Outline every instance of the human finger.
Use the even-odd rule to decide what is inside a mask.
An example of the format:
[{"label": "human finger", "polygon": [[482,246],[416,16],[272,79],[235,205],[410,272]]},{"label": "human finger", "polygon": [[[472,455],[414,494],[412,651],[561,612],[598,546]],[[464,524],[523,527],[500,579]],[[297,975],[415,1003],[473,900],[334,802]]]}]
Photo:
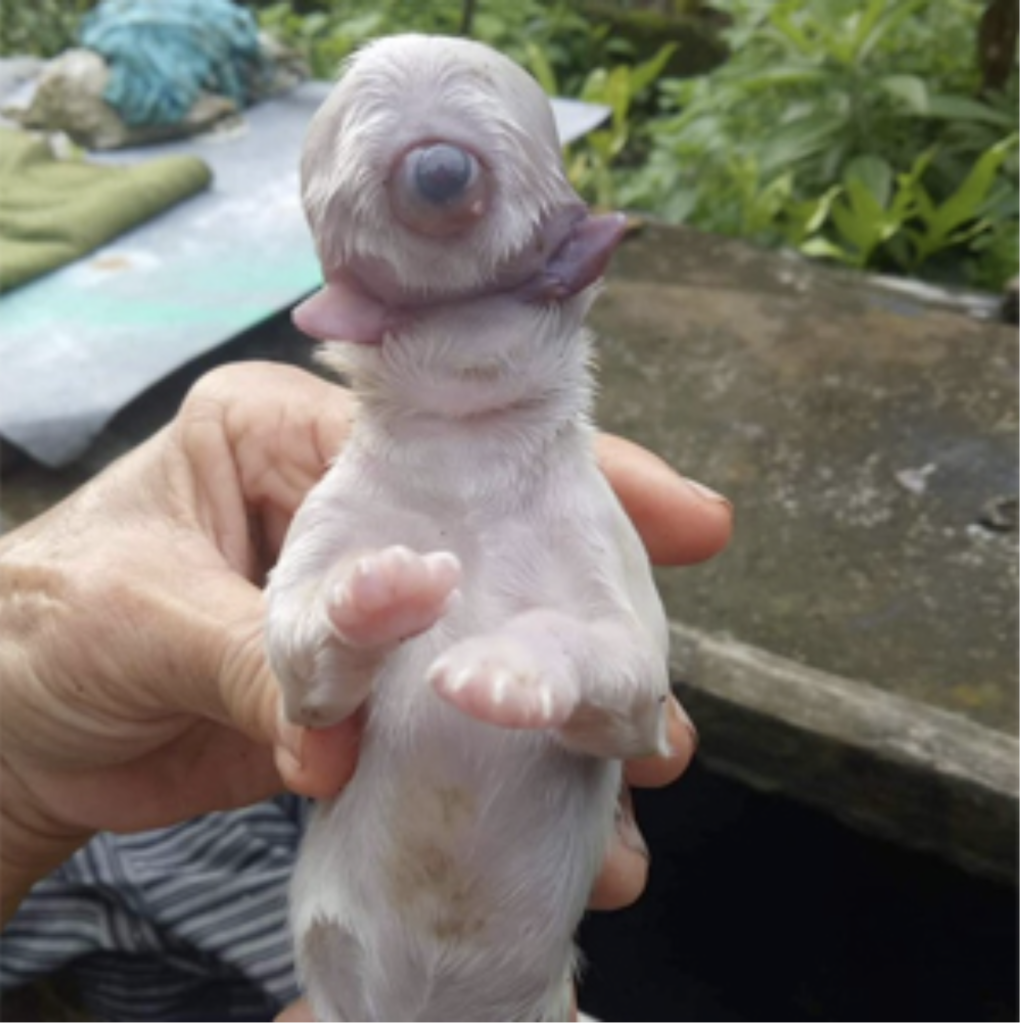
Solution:
[{"label": "human finger", "polygon": [[[316,1020],[312,1013],[311,1007],[306,999],[300,999],[289,1006],[279,1015],[274,1020],[280,1024],[287,1024],[287,1022],[305,1022],[305,1024],[316,1024]],[[577,1014],[577,1005],[573,995],[572,1008],[573,1016]],[[587,1015],[580,1018],[575,1016],[574,1019],[592,1020]]]},{"label": "human finger", "polygon": [[182,411],[185,421],[213,420],[224,437],[236,463],[241,489],[250,507],[270,506],[291,514],[339,452],[350,430],[354,401],[349,390],[300,369],[279,364],[253,362],[222,367],[204,376],[193,388]]},{"label": "human finger", "polygon": [[604,858],[604,862],[590,897],[590,908],[597,910],[619,909],[633,903],[641,894],[645,887],[648,876],[650,857],[648,848],[635,820],[631,795],[627,785],[622,787],[616,812],[615,831]]},{"label": "human finger", "polygon": [[[292,1004],[275,1018],[275,1022],[307,1022],[307,1024],[315,1024],[315,1020],[308,1002],[304,999]],[[580,1018],[576,1016],[574,1019],[592,1020],[586,1016]],[[573,1001],[573,1013],[578,1013]]]},{"label": "human finger", "polygon": [[697,747],[697,737],[693,725],[676,698],[671,697],[668,706],[667,738],[671,752],[668,756],[656,755],[627,762],[625,766],[625,782],[620,795],[615,822],[616,828],[591,897],[591,906],[595,909],[616,909],[634,902],[642,893],[648,877],[649,851],[636,820],[629,786],[662,787],[676,781],[689,765]]},{"label": "human finger", "polygon": [[279,713],[279,730],[275,750],[277,768],[287,788],[304,796],[317,799],[328,799],[335,796],[352,777],[357,763],[361,730],[358,715],[347,719],[335,725],[321,729],[308,729],[285,721]]},{"label": "human finger", "polygon": [[597,439],[597,454],[600,465],[640,535],[654,563],[664,565],[683,565],[701,562],[719,553],[727,544],[731,535],[733,518],[732,507],[726,498],[678,474],[664,461],[639,445],[618,437],[604,434]]},{"label": "human finger", "polygon": [[280,689],[266,658],[264,636],[264,596],[258,587],[239,576],[224,571],[204,581],[187,613],[189,619],[178,632],[189,635],[194,670],[183,674],[179,684],[167,693],[162,687],[158,699],[173,701],[179,710],[226,725],[266,748],[273,748],[277,772],[283,785],[297,793],[314,798],[333,797],[352,775],[357,757],[359,721],[356,717],[327,730],[306,730],[286,723],[280,713]]},{"label": "human finger", "polygon": [[275,1018],[275,1022],[310,1022],[314,1023],[317,1019],[313,1016],[311,1008],[307,1000],[301,999],[291,1004]]},{"label": "human finger", "polygon": [[667,756],[659,754],[631,760],[625,763],[625,777],[630,785],[642,788],[659,788],[675,782],[688,767],[698,747],[698,736],[695,727],[677,698],[671,696],[667,705],[667,739],[670,752]]}]

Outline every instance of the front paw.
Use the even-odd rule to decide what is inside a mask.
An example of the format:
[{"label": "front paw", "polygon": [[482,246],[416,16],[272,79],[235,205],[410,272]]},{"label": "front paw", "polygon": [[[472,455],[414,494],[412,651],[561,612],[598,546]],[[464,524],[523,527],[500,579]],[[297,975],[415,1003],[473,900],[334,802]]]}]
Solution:
[{"label": "front paw", "polygon": [[453,554],[442,552],[421,555],[401,546],[393,546],[361,557],[348,567],[331,591],[327,611],[333,629],[344,644],[359,649],[387,647],[428,630],[442,615],[461,578],[461,564]]},{"label": "front paw", "polygon": [[519,729],[557,729],[566,722],[578,705],[578,687],[562,659],[551,654],[544,659],[542,651],[533,649],[516,636],[490,635],[468,639],[457,644],[434,662],[428,673],[428,680],[442,697],[471,717],[506,728]]}]

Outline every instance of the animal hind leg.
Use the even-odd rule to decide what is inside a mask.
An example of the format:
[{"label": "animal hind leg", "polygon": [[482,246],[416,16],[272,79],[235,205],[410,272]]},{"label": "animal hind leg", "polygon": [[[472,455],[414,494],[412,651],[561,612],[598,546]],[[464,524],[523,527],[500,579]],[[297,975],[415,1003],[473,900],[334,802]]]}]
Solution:
[{"label": "animal hind leg", "polygon": [[623,616],[586,622],[554,610],[536,609],[511,620],[500,631],[463,640],[441,655],[429,669],[428,679],[441,696],[470,716],[505,728],[553,730],[564,745],[575,752],[606,758],[629,758],[667,752],[665,708],[669,693],[666,655],[636,621]]}]

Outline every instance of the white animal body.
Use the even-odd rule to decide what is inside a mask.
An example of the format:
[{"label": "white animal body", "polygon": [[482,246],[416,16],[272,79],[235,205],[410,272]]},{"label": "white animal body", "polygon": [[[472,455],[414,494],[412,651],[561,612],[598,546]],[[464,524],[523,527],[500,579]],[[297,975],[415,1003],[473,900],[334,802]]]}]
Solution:
[{"label": "white animal body", "polygon": [[290,720],[315,727],[361,713],[365,723],[357,773],[339,797],[318,806],[295,871],[292,915],[300,974],[320,1021],[569,1021],[574,934],[612,833],[623,758],[666,751],[667,629],[644,550],[594,460],[589,345],[582,323],[622,227],[620,217],[590,217],[564,178],[552,115],[539,87],[517,66],[479,44],[436,37],[400,36],[376,42],[357,55],[311,126],[303,162],[303,195],[328,284],[295,315],[298,324],[322,339],[358,396],[351,440],[297,514],[269,588],[267,644]]}]

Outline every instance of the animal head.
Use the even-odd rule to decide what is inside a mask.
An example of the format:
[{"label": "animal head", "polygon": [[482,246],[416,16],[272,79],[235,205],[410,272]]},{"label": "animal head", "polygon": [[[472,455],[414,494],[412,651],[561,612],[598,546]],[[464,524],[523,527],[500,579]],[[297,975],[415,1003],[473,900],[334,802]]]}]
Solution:
[{"label": "animal head", "polygon": [[311,123],[302,160],[303,201],[323,269],[326,288],[295,311],[296,324],[315,338],[371,343],[431,317],[449,321],[449,311],[483,300],[547,307],[565,302],[597,282],[624,228],[621,216],[591,217],[565,177],[552,110],[538,83],[514,63],[482,44],[452,38],[405,35],[384,38],[362,49],[347,65],[338,84]]}]

